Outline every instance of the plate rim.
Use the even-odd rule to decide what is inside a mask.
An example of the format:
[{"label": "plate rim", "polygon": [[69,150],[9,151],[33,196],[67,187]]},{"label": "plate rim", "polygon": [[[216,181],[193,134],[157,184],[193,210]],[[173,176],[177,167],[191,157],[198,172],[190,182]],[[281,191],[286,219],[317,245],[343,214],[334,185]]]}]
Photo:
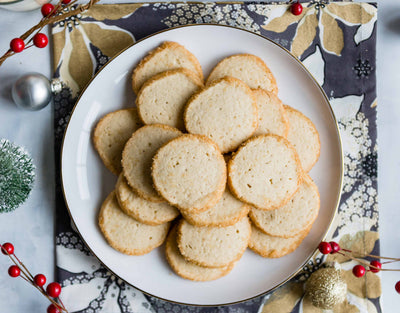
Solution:
[{"label": "plate rim", "polygon": [[340,149],[340,182],[334,212],[326,229],[323,234],[322,242],[326,239],[328,233],[331,229],[333,223],[337,215],[342,194],[344,175],[344,162],[343,145],[338,123],[330,102],[328,97],[322,87],[313,75],[299,59],[287,49],[271,39],[252,31],[234,26],[211,23],[192,24],[192,23],[168,28],[158,31],[142,38],[125,48],[109,59],[89,81],[80,93],[75,103],[63,135],[60,154],[60,167],[61,187],[65,205],[72,222],[80,238],[91,253],[107,270],[127,284],[147,295],[161,300],[175,304],[197,307],[212,307],[233,305],[252,300],[261,296],[271,293],[286,283],[298,274],[301,270],[318,251],[318,246],[310,255],[291,275],[275,286],[263,292],[248,298],[232,302],[217,304],[200,304],[188,303],[166,299],[143,290],[128,282],[113,271],[101,260],[87,243],[77,226],[70,210],[65,192],[63,174],[63,167],[64,145],[66,136],[75,110],[82,97],[93,81],[110,63],[127,50],[139,43],[150,38],[162,33],[181,28],[209,26],[215,26],[243,31],[261,38],[268,41],[284,51],[298,63],[307,73],[314,83],[319,89],[327,103],[334,122]]}]

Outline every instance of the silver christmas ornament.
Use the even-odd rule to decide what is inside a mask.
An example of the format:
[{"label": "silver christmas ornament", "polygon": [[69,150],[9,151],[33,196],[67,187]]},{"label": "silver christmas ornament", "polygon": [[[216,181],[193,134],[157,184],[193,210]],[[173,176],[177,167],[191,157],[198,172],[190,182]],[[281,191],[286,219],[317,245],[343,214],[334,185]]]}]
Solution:
[{"label": "silver christmas ornament", "polygon": [[41,109],[48,105],[52,97],[52,92],[59,92],[62,87],[61,82],[57,80],[50,82],[44,75],[37,73],[30,73],[21,77],[16,81],[12,87],[12,97],[17,106],[24,109],[33,111]]}]

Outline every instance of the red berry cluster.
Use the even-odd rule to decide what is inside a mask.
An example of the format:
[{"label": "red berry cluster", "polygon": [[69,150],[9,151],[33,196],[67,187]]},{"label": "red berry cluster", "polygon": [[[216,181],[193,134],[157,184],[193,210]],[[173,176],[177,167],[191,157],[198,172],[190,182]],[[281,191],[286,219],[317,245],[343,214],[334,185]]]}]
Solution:
[{"label": "red berry cluster", "polygon": [[[43,16],[43,19],[45,19],[55,15],[58,11],[62,7],[69,4],[72,0],[61,0],[60,3],[55,6],[53,4],[49,3],[44,4],[41,8],[41,12]],[[33,45],[39,48],[45,48],[48,44],[48,38],[45,34],[38,32],[28,41],[33,41]],[[27,48],[25,42],[22,38],[13,38],[10,43],[10,50],[15,53],[19,53],[23,51],[23,50]]]},{"label": "red berry cluster", "polygon": [[[382,268],[382,263],[377,260],[372,260],[368,265],[368,261],[358,259],[352,256],[352,250],[342,249],[338,243],[333,241],[329,242],[321,242],[318,247],[319,251],[324,255],[338,253],[349,258],[358,261],[366,266],[360,265],[355,265],[352,270],[353,275],[357,277],[363,277],[367,272],[378,273]],[[395,286],[396,291],[400,294],[400,281],[398,281]],[[374,257],[378,257],[380,256],[376,256],[367,254],[364,256]],[[397,260],[399,259],[380,257],[385,259]],[[361,255],[358,252],[357,255]],[[368,267],[368,270],[365,268]]]},{"label": "red berry cluster", "polygon": [[[47,309],[47,313],[55,313],[68,312],[58,297],[61,293],[61,287],[59,283],[53,282],[47,285],[46,289],[44,289],[44,284],[45,286],[47,280],[45,275],[41,274],[38,274],[34,277],[17,257],[14,253],[14,246],[10,243],[7,242],[0,246],[1,247],[1,251],[4,255],[8,255],[15,265],[10,266],[8,270],[8,274],[13,278],[21,276],[25,280],[31,284],[41,292],[45,296],[52,302]],[[53,298],[57,299],[60,303],[59,305],[55,300],[51,299]]]}]

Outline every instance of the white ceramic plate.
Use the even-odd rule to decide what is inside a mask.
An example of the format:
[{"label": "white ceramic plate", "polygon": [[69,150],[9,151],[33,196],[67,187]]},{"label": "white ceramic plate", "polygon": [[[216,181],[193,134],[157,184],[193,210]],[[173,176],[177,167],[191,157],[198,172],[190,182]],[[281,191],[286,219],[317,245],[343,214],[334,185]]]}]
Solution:
[{"label": "white ceramic plate", "polygon": [[[86,244],[105,266],[128,283],[147,293],[160,298],[175,302],[198,305],[223,305],[246,300],[272,290],[286,281],[302,268],[314,252],[318,244],[324,237],[335,214],[340,196],[342,177],[342,151],[337,125],[329,103],[321,88],[299,61],[283,48],[259,35],[231,27],[212,25],[193,25],[168,30],[154,35],[134,44],[107,64],[90,83],[81,96],[73,112],[64,138],[62,154],[62,180],[66,202],[74,222]],[[248,249],[230,274],[220,279],[210,282],[194,282],[181,278],[173,273],[165,260],[163,246],[144,256],[130,256],[119,253],[108,245],[97,225],[97,216],[102,202],[114,187],[117,178],[107,170],[96,153],[91,140],[91,135],[97,121],[106,113],[134,105],[135,96],[131,89],[131,73],[136,64],[151,50],[167,39],[182,44],[196,56],[202,65],[206,77],[219,60],[230,55],[240,53],[250,53],[259,56],[267,63],[277,80],[279,95],[283,102],[300,110],[314,122],[319,132],[321,141],[321,152],[319,160],[310,173],[319,188],[321,199],[320,213],[310,233],[299,248],[294,252],[282,258],[276,259],[265,259]]]}]

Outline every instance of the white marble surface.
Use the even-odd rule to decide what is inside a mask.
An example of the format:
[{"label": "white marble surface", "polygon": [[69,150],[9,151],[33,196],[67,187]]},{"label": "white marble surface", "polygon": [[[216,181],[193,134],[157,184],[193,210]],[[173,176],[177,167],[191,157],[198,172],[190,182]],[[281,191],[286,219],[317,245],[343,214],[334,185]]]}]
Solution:
[{"label": "white marble surface", "polygon": [[[28,72],[38,72],[50,77],[51,69],[50,48],[40,49],[33,48],[7,60],[0,68],[0,138],[6,138],[25,147],[31,153],[36,167],[36,180],[34,188],[25,204],[14,212],[0,215],[0,242],[14,242],[17,254],[33,273],[44,273],[51,281],[54,277],[54,169],[53,144],[53,117],[51,105],[40,111],[34,112],[24,111],[15,107],[10,98],[10,86],[19,76]],[[378,36],[377,53],[378,92],[379,192],[381,255],[400,257],[400,234],[397,229],[400,222],[399,200],[400,160],[400,146],[396,142],[400,129],[400,103],[398,92],[400,81],[400,0],[379,0]],[[7,269],[10,264],[8,258],[0,255],[0,311],[9,313],[28,312],[45,312],[48,305],[48,301],[30,286],[21,280],[13,280],[7,276]],[[0,54],[7,50],[11,39],[23,33],[31,26],[37,23],[41,16],[39,10],[23,13],[10,12],[0,9]],[[383,298],[382,298],[383,312],[397,312],[400,295],[395,292],[394,285],[400,278],[396,272],[382,273]]]}]

